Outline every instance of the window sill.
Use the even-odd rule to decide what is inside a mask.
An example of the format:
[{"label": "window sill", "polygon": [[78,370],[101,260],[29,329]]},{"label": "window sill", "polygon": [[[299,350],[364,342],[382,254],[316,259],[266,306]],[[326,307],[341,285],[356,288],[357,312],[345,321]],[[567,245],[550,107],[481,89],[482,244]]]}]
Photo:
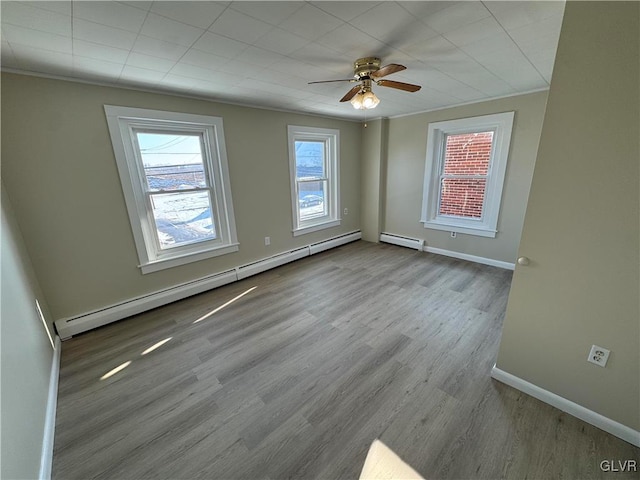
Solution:
[{"label": "window sill", "polygon": [[444,223],[432,221],[423,221],[425,229],[432,229],[478,236],[491,238],[495,238],[497,230],[484,227],[475,227],[463,226],[451,223]]},{"label": "window sill", "polygon": [[189,253],[178,256],[173,256],[169,258],[154,260],[139,266],[143,274],[146,274],[198,261],[235,252],[239,250],[239,243],[235,243],[193,253]]},{"label": "window sill", "polygon": [[340,226],[342,220],[338,219],[337,220],[333,220],[308,226],[303,227],[293,230],[293,235],[294,237],[306,234],[325,229],[337,226]]}]

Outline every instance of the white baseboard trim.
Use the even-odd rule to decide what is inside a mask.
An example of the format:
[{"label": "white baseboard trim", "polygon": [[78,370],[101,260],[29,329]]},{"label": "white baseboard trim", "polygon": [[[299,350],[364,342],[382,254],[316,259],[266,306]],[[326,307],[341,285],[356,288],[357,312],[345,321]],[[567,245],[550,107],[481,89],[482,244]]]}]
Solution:
[{"label": "white baseboard trim", "polygon": [[544,402],[609,433],[637,447],[640,447],[640,432],[586,408],[567,399],[535,385],[500,369],[494,365],[491,372],[491,377],[497,380]]},{"label": "white baseboard trim", "polygon": [[268,257],[199,279],[141,296],[129,299],[119,303],[73,317],[56,320],[55,325],[58,334],[62,340],[66,340],[77,334],[123,319],[163,305],[171,303],[242,279],[312,254],[316,253],[361,239],[361,231],[354,231],[336,237]]},{"label": "white baseboard trim", "polygon": [[57,402],[59,373],[60,369],[61,343],[60,336],[55,336],[54,350],[50,374],[50,379],[44,429],[41,457],[39,476],[39,480],[50,480],[51,478],[53,455]]},{"label": "white baseboard trim", "polygon": [[515,270],[515,263],[511,263],[492,259],[463,253],[432,247],[424,245],[424,239],[413,238],[386,232],[380,233],[380,241],[383,242],[427,252],[451,257],[510,270]]},{"label": "white baseboard trim", "polygon": [[511,263],[473,255],[452,251],[428,246],[425,246],[423,251],[427,252],[451,257],[497,267],[510,270],[515,270],[515,263]]}]

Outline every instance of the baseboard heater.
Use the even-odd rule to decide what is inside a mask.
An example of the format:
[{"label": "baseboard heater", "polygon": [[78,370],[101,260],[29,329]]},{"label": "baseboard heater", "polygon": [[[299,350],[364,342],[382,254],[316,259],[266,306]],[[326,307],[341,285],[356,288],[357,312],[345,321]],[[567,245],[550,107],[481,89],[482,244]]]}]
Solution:
[{"label": "baseboard heater", "polygon": [[236,268],[237,279],[240,280],[248,277],[314,254],[357,240],[361,238],[361,232],[356,232],[336,237],[272,256]]},{"label": "baseboard heater", "polygon": [[319,252],[361,239],[361,231],[355,231],[323,241],[278,254],[202,278],[138,297],[70,318],[60,319],[55,322],[56,329],[61,339],[66,340],[75,335],[143,312],[164,305],[231,283]]},{"label": "baseboard heater", "polygon": [[327,240],[315,243],[309,245],[309,251],[311,255],[325,251],[339,246],[348,243],[361,239],[361,232],[357,231],[338,236]]},{"label": "baseboard heater", "polygon": [[382,232],[380,236],[380,241],[383,242],[405,247],[423,251],[424,240],[408,237],[386,233]]},{"label": "baseboard heater", "polygon": [[236,268],[237,278],[239,280],[243,279],[285,264],[305,257],[310,255],[308,246],[297,249],[276,255],[248,264]]},{"label": "baseboard heater", "polygon": [[72,336],[143,312],[215,288],[237,281],[236,270],[229,270],[146,295],[138,297],[75,317],[57,320],[55,326],[58,333],[62,340],[67,340]]}]

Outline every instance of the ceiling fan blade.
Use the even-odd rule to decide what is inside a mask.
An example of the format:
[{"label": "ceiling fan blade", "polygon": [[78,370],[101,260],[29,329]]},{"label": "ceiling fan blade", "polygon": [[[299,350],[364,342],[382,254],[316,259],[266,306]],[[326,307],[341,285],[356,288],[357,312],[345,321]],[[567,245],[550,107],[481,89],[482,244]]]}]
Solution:
[{"label": "ceiling fan blade", "polygon": [[347,81],[350,82],[354,82],[358,80],[351,78],[349,79],[342,79],[332,80],[320,81],[316,81],[308,82],[308,84],[326,83],[339,82],[343,82]]},{"label": "ceiling fan blade", "polygon": [[389,80],[380,80],[375,83],[380,86],[390,87],[393,88],[409,92],[415,92],[421,89],[421,86],[417,85],[400,82]]},{"label": "ceiling fan blade", "polygon": [[393,73],[395,73],[406,69],[406,67],[402,65],[396,64],[389,64],[382,67],[376,71],[371,73],[371,77],[375,79],[383,77]]},{"label": "ceiling fan blade", "polygon": [[357,85],[347,92],[347,94],[339,101],[341,102],[345,102],[349,101],[360,91],[361,87],[360,85]]}]

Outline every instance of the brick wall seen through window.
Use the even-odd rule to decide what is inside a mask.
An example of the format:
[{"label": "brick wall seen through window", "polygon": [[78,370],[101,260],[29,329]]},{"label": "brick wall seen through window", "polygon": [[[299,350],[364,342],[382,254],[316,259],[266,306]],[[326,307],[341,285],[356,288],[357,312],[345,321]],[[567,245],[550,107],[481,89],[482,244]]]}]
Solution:
[{"label": "brick wall seen through window", "polygon": [[493,139],[493,131],[447,135],[445,155],[441,177],[441,185],[438,214],[458,216],[470,218],[481,218],[487,181],[487,177],[491,158],[491,151]]}]

